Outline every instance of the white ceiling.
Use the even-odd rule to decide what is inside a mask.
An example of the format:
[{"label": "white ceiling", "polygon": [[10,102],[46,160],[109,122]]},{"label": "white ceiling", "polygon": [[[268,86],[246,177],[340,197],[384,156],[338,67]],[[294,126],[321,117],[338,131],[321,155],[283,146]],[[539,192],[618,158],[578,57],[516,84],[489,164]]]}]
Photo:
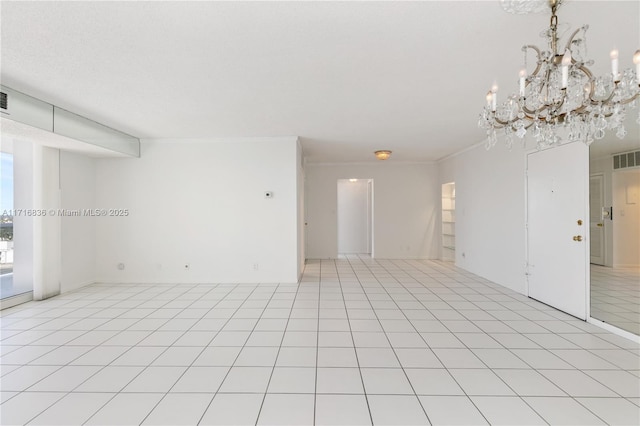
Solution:
[{"label": "white ceiling", "polygon": [[[482,141],[485,134],[476,125],[488,86],[496,79],[505,93],[517,90],[517,74],[522,64],[522,44],[545,45],[539,34],[548,24],[549,14],[513,15],[503,11],[498,1],[360,2],[1,2],[1,83],[141,138],[184,137],[300,136],[308,162],[373,161],[373,149],[393,149],[392,161],[434,161]],[[592,69],[599,75],[609,70],[609,49],[619,48],[621,68],[631,67],[631,56],[640,45],[640,1],[567,1],[559,11],[560,22],[569,22],[573,29],[588,22],[588,55],[597,61]],[[639,141],[638,125],[632,124],[626,143]],[[613,137],[613,150],[622,151],[625,147]]]}]

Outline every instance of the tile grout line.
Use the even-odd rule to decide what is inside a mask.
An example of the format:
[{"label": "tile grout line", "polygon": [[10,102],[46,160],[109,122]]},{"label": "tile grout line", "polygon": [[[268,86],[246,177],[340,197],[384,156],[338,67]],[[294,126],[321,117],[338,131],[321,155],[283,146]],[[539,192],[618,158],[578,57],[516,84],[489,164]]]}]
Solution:
[{"label": "tile grout line", "polygon": [[[369,401],[369,397],[366,389],[360,363],[358,352],[353,334],[349,312],[346,306],[346,302],[344,298],[344,291],[338,268],[336,266],[336,272],[338,279],[339,284],[342,297],[342,302],[345,310],[345,314],[347,318],[347,322],[349,326],[349,332],[353,346],[358,370],[364,394],[365,401],[366,403],[370,421],[372,425],[374,424],[373,417],[371,410],[371,405]],[[367,303],[371,306],[370,302]],[[362,289],[362,285],[360,284],[360,285]],[[373,307],[370,308],[373,310]],[[335,268],[335,261],[334,266]]]},{"label": "tile grout line", "polygon": [[[495,373],[494,368],[492,368],[487,365],[478,357],[483,364],[485,364],[488,369],[493,372],[493,374],[497,377],[514,393],[513,397],[517,397],[524,403],[535,413],[542,419],[546,422],[546,420],[543,415],[536,410],[525,400],[523,395],[521,395],[507,383],[499,375]],[[555,383],[551,381],[547,378],[535,368],[532,368],[530,365],[531,369],[547,379],[548,380],[557,388],[565,394],[564,398],[570,398],[579,403],[576,398],[570,395]],[[472,403],[484,417],[484,415],[481,410],[477,407],[475,403],[460,384],[459,384],[457,380],[450,372],[450,374],[454,380],[467,396]],[[504,348],[507,350],[515,356],[519,358],[520,359],[521,358],[517,356],[517,354],[512,353],[512,351],[508,349],[510,348]],[[473,353],[473,351],[471,348],[467,347],[465,343],[461,342],[469,350]],[[603,421],[600,417],[596,415],[597,418]],[[553,354],[551,351],[545,348],[547,351]],[[474,395],[477,396],[488,396],[486,395]],[[555,334],[557,334],[552,331],[550,329],[551,333]],[[522,360],[523,361],[528,365],[529,365],[526,361]],[[580,369],[576,369],[576,370],[581,371]],[[446,366],[444,367],[448,370]],[[485,416],[485,420],[489,421],[487,420]],[[592,412],[594,415],[596,414]]]},{"label": "tile grout line", "polygon": [[[66,364],[61,366],[56,366],[57,368],[47,375],[43,377],[39,380],[22,390],[17,392],[17,393],[6,401],[5,402],[16,397],[24,392],[28,392],[28,389],[36,385],[67,366],[69,366],[70,363],[83,356],[87,353],[94,349],[98,347],[100,345],[93,345],[94,347],[95,348],[91,349],[84,354],[83,354]],[[58,399],[55,403],[48,407],[44,410],[40,412],[29,420],[30,421],[34,420],[37,416],[41,415],[47,409],[56,404],[56,403],[60,401]],[[76,338],[78,338],[83,336],[95,330],[95,329],[91,330],[88,330],[84,333],[77,337]],[[64,391],[65,395],[60,398],[60,400],[62,399],[68,394],[72,392],[72,390],[68,391]],[[43,356],[44,356],[57,349],[57,348],[42,355]],[[99,369],[93,374],[95,375],[100,371],[103,369]],[[59,346],[57,347],[67,346],[64,344]],[[21,367],[21,368],[28,365],[30,364],[26,364]],[[54,333],[52,333],[44,337],[46,337],[50,335]],[[81,319],[77,322],[82,321],[82,317]],[[29,345],[25,345],[22,347],[27,346],[31,346]],[[41,358],[39,357],[35,359],[34,360]],[[108,309],[108,307],[107,307],[103,309]],[[74,339],[71,340],[75,340],[75,338]]]},{"label": "tile grout line", "polygon": [[[121,387],[119,391],[115,393],[113,397],[111,398],[106,402],[89,417],[87,418],[83,424],[85,424],[90,421],[92,417],[93,417],[103,408],[120,394],[124,392],[121,391],[126,388],[128,386],[134,381],[150,367],[151,367],[153,363],[156,360],[166,352],[167,352],[172,345],[168,345],[170,346],[166,346],[165,350],[161,352],[150,361],[139,373],[130,380],[122,387]],[[199,300],[207,294],[218,287],[218,284],[211,289],[207,292],[202,295],[200,299],[196,299]],[[110,363],[107,365],[110,365],[118,359],[126,354],[130,350],[126,351],[121,355],[115,359]],[[214,305],[209,311],[209,312],[214,309],[217,304],[221,301],[224,300],[224,297],[216,302]],[[152,412],[156,405],[161,402],[164,397],[162,397],[151,410],[147,415]],[[233,291],[236,287],[235,287],[228,291],[225,295],[225,297]],[[183,373],[176,381],[177,382],[181,378],[183,374],[187,371],[188,367],[187,367]],[[165,304],[161,306],[165,306],[173,301],[174,300],[170,300]],[[139,345],[135,344],[130,348],[136,347]],[[171,320],[172,319],[168,319],[164,324],[165,324]],[[166,395],[169,391],[165,392],[161,392]],[[149,335],[158,330],[160,328],[158,328],[150,334]],[[160,307],[156,309],[156,311],[159,309],[163,309]],[[174,341],[174,343],[179,339],[179,338]],[[186,331],[182,334],[185,335]],[[138,344],[139,343],[145,339],[142,339]],[[161,346],[159,347],[163,347],[165,346]],[[206,346],[202,349],[206,348]],[[187,292],[183,293],[184,294]],[[216,335],[218,334],[217,332]]]},{"label": "tile grout line", "polygon": [[[256,418],[255,425],[257,425],[265,403],[271,381],[276,368],[278,359],[286,334],[288,326],[291,316],[291,312],[293,311],[301,285],[300,280],[296,287],[296,291],[289,310],[289,314],[286,320],[285,328],[282,333],[282,337],[280,341],[272,369],[268,380],[265,389],[261,403]],[[224,382],[223,380],[220,386],[221,387]],[[202,421],[202,418],[199,420]],[[305,267],[306,270],[306,264]],[[304,271],[303,274],[304,277]]]},{"label": "tile grout line", "polygon": [[[406,380],[410,387],[413,392],[413,396],[415,397],[419,404],[429,423],[431,424],[433,423],[430,419],[427,413],[425,408],[407,374],[387,333],[383,325],[380,320],[375,308],[372,306],[374,314],[389,344],[389,346],[395,357],[403,373]],[[357,274],[350,259],[347,259],[352,270],[356,273],[357,278]],[[383,285],[382,287],[390,298],[393,299],[384,287]],[[371,303],[364,287],[363,288],[364,292],[365,291],[365,295],[369,301]],[[358,282],[362,285],[361,281],[358,277]],[[380,285],[381,284],[377,278],[376,279]],[[367,392],[365,387],[365,394]],[[371,272],[370,268],[366,268],[370,270]]]}]

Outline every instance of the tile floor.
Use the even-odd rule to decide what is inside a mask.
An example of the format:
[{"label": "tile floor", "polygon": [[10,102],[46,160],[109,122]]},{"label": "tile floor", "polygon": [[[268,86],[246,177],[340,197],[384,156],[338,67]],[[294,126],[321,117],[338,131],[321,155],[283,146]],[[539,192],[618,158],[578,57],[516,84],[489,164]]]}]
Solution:
[{"label": "tile floor", "polygon": [[591,317],[598,319],[635,334],[640,334],[640,268],[614,268],[595,265],[591,265]]},{"label": "tile floor", "polygon": [[309,261],[300,284],[122,285],[94,285],[41,302],[32,302],[1,312],[1,423],[50,425],[101,424],[215,424],[376,425],[477,424],[640,424],[640,346],[443,262],[410,260],[375,260],[351,257],[344,260]]}]

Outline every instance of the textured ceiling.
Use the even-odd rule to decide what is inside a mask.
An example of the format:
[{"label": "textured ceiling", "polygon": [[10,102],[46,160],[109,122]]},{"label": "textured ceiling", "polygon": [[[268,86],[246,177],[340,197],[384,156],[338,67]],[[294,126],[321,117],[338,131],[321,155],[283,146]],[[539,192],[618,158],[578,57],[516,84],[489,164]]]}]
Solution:
[{"label": "textured ceiling", "polygon": [[[517,89],[517,74],[522,62],[522,44],[545,44],[539,33],[548,25],[548,14],[512,15],[503,11],[497,0],[489,1],[346,2],[1,2],[1,81],[8,86],[142,138],[182,137],[187,138],[215,137],[300,136],[308,162],[373,161],[374,149],[392,149],[394,161],[433,161],[482,141],[484,134],[475,124],[488,87],[495,78],[506,93]],[[560,22],[569,22],[573,28],[588,22],[589,56],[596,60],[595,73],[608,72],[610,48],[620,49],[622,69],[631,66],[631,55],[640,45],[640,1],[567,1],[559,11]],[[629,140],[638,141],[638,125],[631,125]],[[613,138],[614,150],[622,150],[622,144]]]}]

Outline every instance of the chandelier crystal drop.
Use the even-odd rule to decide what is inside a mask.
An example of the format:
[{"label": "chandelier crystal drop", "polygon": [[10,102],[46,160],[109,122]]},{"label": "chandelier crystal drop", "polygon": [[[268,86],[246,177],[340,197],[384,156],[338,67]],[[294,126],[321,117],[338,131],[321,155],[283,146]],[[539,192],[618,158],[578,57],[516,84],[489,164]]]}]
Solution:
[{"label": "chandelier crystal drop", "polygon": [[[547,0],[552,14],[549,27],[543,34],[548,42],[549,50],[543,50],[533,45],[522,46],[526,66],[519,72],[519,90],[498,104],[498,87],[495,83],[486,95],[486,102],[477,125],[487,131],[486,148],[490,149],[497,143],[497,131],[504,131],[506,144],[510,148],[514,142],[514,137],[522,139],[528,134],[532,135],[539,149],[559,144],[561,140],[580,141],[590,144],[595,140],[604,138],[606,129],[614,130],[617,137],[623,139],[627,133],[624,124],[627,111],[636,107],[640,96],[640,49],[633,56],[634,69],[619,70],[618,59],[619,53],[615,48],[611,53],[611,71],[608,75],[595,77],[589,69],[593,61],[586,59],[586,34],[588,26],[584,25],[572,33],[561,51],[559,46],[557,10],[561,0]],[[527,54],[530,50],[536,54],[535,68],[530,74],[526,70]],[[508,2],[511,7],[518,2],[513,0]],[[640,124],[640,113],[636,121]]]}]

